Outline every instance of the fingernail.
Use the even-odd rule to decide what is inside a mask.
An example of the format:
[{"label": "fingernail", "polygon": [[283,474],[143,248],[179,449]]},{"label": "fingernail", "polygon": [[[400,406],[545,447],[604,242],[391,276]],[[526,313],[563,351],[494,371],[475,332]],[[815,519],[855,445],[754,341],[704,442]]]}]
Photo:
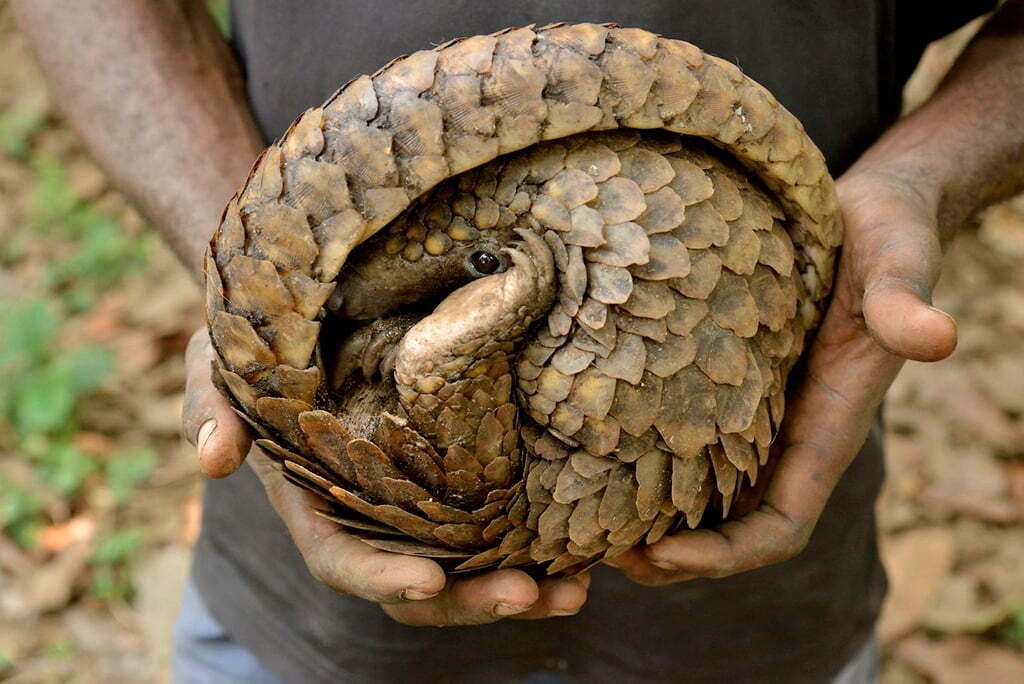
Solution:
[{"label": "fingernail", "polygon": [[529,609],[530,605],[521,605],[511,604],[503,602],[498,602],[493,609],[493,613],[498,616],[509,616],[524,612]]},{"label": "fingernail", "polygon": [[406,589],[401,594],[402,600],[417,601],[425,600],[436,596],[438,592],[430,593],[412,589]]},{"label": "fingernail", "polygon": [[216,419],[209,419],[201,425],[197,437],[197,450],[200,456],[200,457],[207,441],[217,427],[217,423]]},{"label": "fingernail", "polygon": [[579,611],[579,608],[573,610],[565,609],[554,609],[549,612],[549,615],[556,617],[563,617],[577,615]]}]

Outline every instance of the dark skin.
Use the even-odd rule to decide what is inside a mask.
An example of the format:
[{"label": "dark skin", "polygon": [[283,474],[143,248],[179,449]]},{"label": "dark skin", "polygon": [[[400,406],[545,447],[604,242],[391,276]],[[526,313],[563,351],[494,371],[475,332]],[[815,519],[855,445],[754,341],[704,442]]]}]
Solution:
[{"label": "dark skin", "polygon": [[[947,314],[930,306],[930,292],[938,279],[943,247],[958,226],[982,207],[1024,189],[1024,90],[1024,0],[1008,1],[968,48],[930,102],[889,130],[837,183],[847,230],[833,300],[788,399],[787,419],[778,442],[778,467],[759,504],[746,516],[711,529],[682,532],[616,558],[615,564],[641,584],[666,584],[699,577],[721,577],[787,560],[803,550],[829,495],[863,443],[885,393],[905,360],[939,361],[956,347],[956,325]],[[262,145],[236,83],[235,70],[209,20],[194,3],[136,1],[119,3],[116,13],[103,0],[11,0],[21,24],[40,49],[39,56],[71,123],[110,176],[136,203],[198,276],[203,251],[221,210]],[[184,432],[196,447],[203,472],[212,477],[225,477],[247,461],[260,478],[314,576],[337,591],[377,601],[392,618],[409,625],[483,624],[507,617],[540,618],[573,614],[585,603],[589,577],[535,581],[518,570],[502,570],[467,578],[450,578],[431,560],[395,555],[372,549],[311,512],[322,502],[285,482],[252,443],[247,430],[209,381],[211,350],[205,331],[198,331],[189,346]]]}]

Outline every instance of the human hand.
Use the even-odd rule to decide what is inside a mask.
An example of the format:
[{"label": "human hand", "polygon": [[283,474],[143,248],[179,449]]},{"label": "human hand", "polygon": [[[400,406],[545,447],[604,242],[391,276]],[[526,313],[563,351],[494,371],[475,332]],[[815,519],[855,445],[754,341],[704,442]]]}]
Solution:
[{"label": "human hand", "polygon": [[567,578],[551,578],[535,581],[520,570],[504,569],[462,578],[447,576],[439,565],[430,559],[395,554],[375,549],[314,512],[328,508],[316,495],[291,484],[273,468],[271,460],[253,445],[248,429],[211,381],[212,346],[205,328],[194,333],[186,354],[187,376],[183,423],[184,435],[197,449],[202,472],[211,477],[224,477],[236,471],[246,459],[265,487],[270,502],[285,523],[311,574],[319,581],[341,593],[380,603],[384,611],[398,622],[412,626],[440,626],[485,624],[505,618],[534,619],[576,614],[586,601],[590,579],[587,573]]},{"label": "human hand", "polygon": [[777,464],[759,505],[744,516],[709,529],[679,532],[645,548],[634,548],[610,562],[640,584],[660,585],[701,577],[722,577],[781,562],[799,554],[804,548],[833,489],[862,446],[884,396],[904,360],[937,361],[947,357],[956,348],[957,328],[951,316],[930,306],[931,291],[939,276],[941,255],[936,203],[903,175],[871,166],[850,171],[836,182],[845,225],[845,241],[839,261],[833,297],[818,333],[806,352],[804,371],[787,395],[787,414],[775,448]]}]

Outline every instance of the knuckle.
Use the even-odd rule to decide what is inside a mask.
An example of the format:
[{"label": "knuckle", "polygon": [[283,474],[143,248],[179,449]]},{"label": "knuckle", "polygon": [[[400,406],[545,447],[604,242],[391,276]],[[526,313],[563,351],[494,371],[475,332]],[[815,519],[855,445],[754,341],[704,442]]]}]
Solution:
[{"label": "knuckle", "polygon": [[381,604],[382,609],[389,617],[400,624],[411,627],[431,627],[442,628],[477,624],[470,621],[461,621],[453,618],[444,611],[440,611],[420,605],[400,604]]},{"label": "knuckle", "polygon": [[644,568],[640,569],[633,569],[626,572],[626,576],[633,582],[642,586],[657,586],[662,583],[656,573],[649,568]]},{"label": "knuckle", "polygon": [[794,534],[790,539],[789,543],[786,549],[787,552],[786,559],[794,557],[802,553],[808,546],[810,539],[810,530],[806,531],[802,529],[797,529]]},{"label": "knuckle", "polygon": [[222,397],[209,380],[208,374],[203,378],[198,378],[193,374],[187,379],[183,403],[181,411],[181,423],[183,435],[194,447],[198,434],[199,428],[208,420],[215,417],[218,412],[219,402],[223,401]]},{"label": "knuckle", "polygon": [[652,576],[642,576],[644,577],[634,578],[634,581],[641,586],[650,587],[656,587],[671,583],[671,580],[664,578]]},{"label": "knuckle", "polygon": [[[731,576],[741,571],[738,562],[734,560],[729,560],[716,567],[715,567],[701,574],[714,579],[719,579]],[[761,565],[759,562],[755,567]]]},{"label": "knuckle", "polygon": [[759,564],[762,566],[772,565],[784,562],[798,556],[806,547],[809,541],[810,536],[809,532],[806,532],[800,527],[795,526],[764,558],[764,562]]},{"label": "knuckle", "polygon": [[698,575],[714,579],[718,579],[734,575],[743,570],[745,565],[757,566],[761,563],[750,563],[748,558],[744,558],[740,550],[730,547],[728,551],[721,551],[716,558],[709,558],[704,566],[696,569]]},{"label": "knuckle", "polygon": [[400,605],[394,605],[382,604],[381,607],[384,613],[394,621],[405,626],[415,627],[423,625],[409,610],[406,606]]},{"label": "knuckle", "polygon": [[[356,595],[341,579],[337,570],[329,559],[322,554],[314,552],[305,555],[307,567],[312,577],[319,583],[342,595]],[[370,597],[360,596],[368,600],[374,600]]]},{"label": "knuckle", "polygon": [[648,575],[635,572],[627,573],[627,577],[633,582],[639,585],[644,586],[653,586],[653,582]]},{"label": "knuckle", "polygon": [[187,386],[181,414],[181,425],[182,435],[191,445],[196,446],[199,428],[210,416],[210,412],[202,401],[198,392]]},{"label": "knuckle", "polygon": [[324,558],[317,553],[305,554],[305,559],[307,568],[311,575],[317,582],[328,586],[336,591],[341,591],[338,587],[334,586],[332,582],[332,575]]}]

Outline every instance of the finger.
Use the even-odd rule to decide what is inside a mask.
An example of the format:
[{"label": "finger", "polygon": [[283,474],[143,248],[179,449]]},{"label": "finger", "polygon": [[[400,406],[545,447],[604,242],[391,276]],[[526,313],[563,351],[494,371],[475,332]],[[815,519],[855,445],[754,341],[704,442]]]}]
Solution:
[{"label": "finger", "polygon": [[922,361],[936,361],[946,357],[955,349],[957,334],[955,322],[948,314],[931,306],[932,288],[938,279],[942,256],[941,243],[934,213],[914,191],[892,180],[882,184],[886,192],[878,192],[878,185],[862,187],[857,183],[841,183],[840,189],[851,252],[843,258],[854,263],[863,294],[861,305],[868,330],[883,348],[904,358]]},{"label": "finger", "polygon": [[434,598],[422,601],[384,606],[385,612],[395,620],[410,626],[444,626],[488,624],[510,616],[524,613],[540,599],[539,586],[525,573],[518,570],[505,569],[467,578],[451,578],[443,591]]},{"label": "finger", "polygon": [[211,362],[214,353],[205,329],[196,332],[191,338],[186,353],[186,388],[182,419],[183,431],[187,440],[196,447],[201,468],[207,476],[218,478],[231,474],[240,466],[251,445],[251,438],[248,428],[235,413],[229,402],[214,386],[211,376]]},{"label": "finger", "polygon": [[688,576],[707,577],[723,577],[781,562],[797,555],[806,545],[814,520],[799,522],[791,519],[764,503],[760,508],[739,520],[728,522],[712,530],[694,530],[667,536],[656,544],[644,549],[644,556],[656,567],[672,573],[681,572]]},{"label": "finger", "polygon": [[900,267],[896,266],[874,275],[865,287],[863,307],[866,324],[874,337],[889,351],[905,358],[918,361],[939,361],[949,356],[957,345],[957,327],[953,318],[947,313],[930,305],[930,289],[923,285],[921,281],[899,273]]},{"label": "finger", "polygon": [[345,531],[335,523],[316,514],[315,510],[324,508],[325,504],[319,497],[286,481],[272,466],[268,458],[257,451],[250,456],[250,462],[266,487],[270,501],[288,529],[310,572],[317,580],[338,592],[377,602],[421,601],[437,596],[445,587],[445,575],[441,567],[429,559],[389,553],[373,548]]},{"label": "finger", "polygon": [[604,562],[620,570],[633,581],[645,586],[658,586],[685,581],[698,576],[694,574],[658,567],[646,556],[645,549],[641,547],[635,547]]},{"label": "finger", "polygon": [[583,573],[575,576],[560,578],[546,578],[538,582],[539,594],[538,600],[527,611],[511,616],[515,619],[539,619],[569,616],[577,614],[586,602],[590,583],[590,573]]}]

